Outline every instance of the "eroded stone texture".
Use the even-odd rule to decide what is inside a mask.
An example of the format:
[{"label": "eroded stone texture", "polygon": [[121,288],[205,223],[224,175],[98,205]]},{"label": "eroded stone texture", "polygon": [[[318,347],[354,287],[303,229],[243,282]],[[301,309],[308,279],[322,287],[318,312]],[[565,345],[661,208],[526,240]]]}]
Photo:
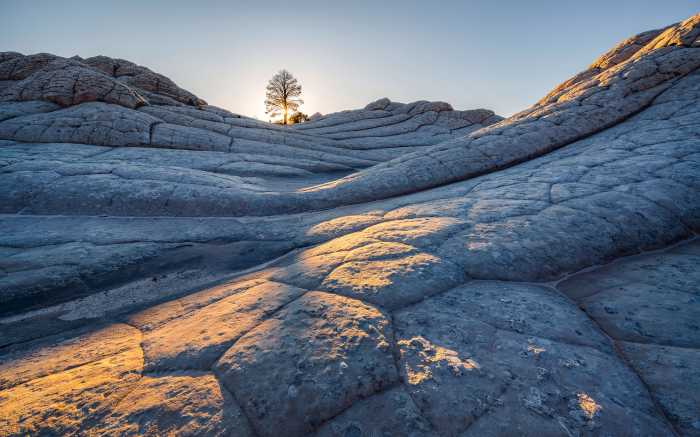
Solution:
[{"label": "eroded stone texture", "polygon": [[135,108],[143,105],[148,102],[136,92],[123,84],[74,60],[57,59],[38,72],[4,90],[0,94],[0,101],[31,101],[42,100],[55,103],[61,106],[69,106],[87,102],[99,101],[116,104],[130,108]]},{"label": "eroded stone texture", "polygon": [[[700,347],[700,299],[698,292],[700,256],[670,252],[645,255],[620,261],[588,273],[577,275],[559,284],[559,288],[569,295],[578,300],[580,306],[612,337],[619,340],[696,348]],[[700,244],[697,240],[686,246],[697,248]]]},{"label": "eroded stone texture", "polygon": [[[150,116],[162,122],[149,124],[149,138],[113,145],[143,145],[223,152],[252,153],[256,148],[274,155],[285,149],[285,154],[325,160],[352,168],[373,167],[347,177],[293,192],[271,192],[263,190],[245,196],[225,190],[198,189],[188,186],[174,190],[171,201],[159,208],[166,214],[183,214],[250,215],[297,212],[371,200],[386,196],[406,193],[491,172],[533,156],[540,155],[618,123],[630,125],[629,116],[648,107],[645,117],[636,116],[632,119],[646,128],[645,138],[640,138],[641,132],[616,127],[596,137],[598,147],[609,149],[608,142],[613,140],[621,148],[632,143],[643,147],[652,145],[644,141],[688,140],[693,138],[695,113],[683,102],[692,102],[697,94],[695,74],[678,82],[700,64],[694,47],[668,46],[633,56],[602,71],[594,78],[572,85],[555,101],[541,104],[496,125],[478,130],[461,139],[446,141],[420,152],[405,154],[387,164],[372,165],[396,156],[373,155],[325,134],[312,135],[313,127],[295,129],[265,128],[251,122],[243,125],[240,118],[226,117],[211,111],[162,105],[148,111]],[[609,187],[616,174],[612,164],[644,167],[645,174],[659,173],[669,180],[677,173],[693,173],[693,163],[669,169],[676,156],[659,156],[655,159],[629,156],[635,152],[622,149],[614,154],[619,160],[571,162],[565,161],[559,164],[595,166],[608,165],[603,174],[580,174],[581,179],[567,180],[550,189],[552,199],[570,201],[569,208],[577,208],[582,200],[576,193],[601,193],[597,186]],[[0,123],[2,138],[29,141],[56,141],[59,134],[62,141],[89,142],[94,136],[99,144],[109,144],[114,126],[99,124],[99,129],[66,138],[65,134],[45,127],[63,111],[47,114],[28,116],[34,127],[21,129],[27,117],[17,117]],[[105,206],[86,202],[82,210],[98,214]],[[147,201],[149,191],[134,186],[134,198]],[[111,213],[134,214],[143,207],[136,203],[134,208],[125,207]],[[636,195],[638,187],[628,187],[630,182],[641,183],[647,180],[632,180],[623,185],[627,195]],[[433,107],[428,104],[414,105],[420,115],[449,112],[422,111]],[[105,190],[101,181],[86,180],[86,185]],[[354,118],[351,114],[339,113],[335,117],[342,122]],[[411,113],[411,109],[404,113],[375,117],[370,120],[403,116]],[[628,199],[631,208],[645,207],[634,199]],[[63,187],[49,191],[52,197],[60,197]],[[685,189],[675,190],[665,181],[665,190],[677,191],[679,198]],[[603,196],[598,201],[603,207],[611,202]],[[395,141],[398,134],[392,131],[389,141]],[[217,207],[213,198],[225,200]],[[590,145],[594,142],[587,138],[581,143]],[[678,32],[691,32],[687,25]],[[657,190],[639,190],[654,194]]]},{"label": "eroded stone texture", "polygon": [[619,346],[633,367],[641,376],[663,408],[666,414],[676,425],[681,434],[692,436],[700,435],[700,413],[697,407],[700,403],[700,395],[695,383],[700,377],[700,353],[699,349],[693,349],[647,344],[620,342]]},{"label": "eroded stone texture", "polygon": [[152,377],[148,376],[136,383],[130,392],[112,407],[108,416],[87,433],[99,435],[142,435],[146,436],[183,435],[237,436],[246,437],[255,435],[251,429],[247,420],[232,397],[211,374],[172,374],[172,375]]},{"label": "eroded stone texture", "polygon": [[136,146],[150,144],[150,127],[159,121],[155,118],[136,111],[132,111],[117,105],[110,105],[106,103],[94,102],[47,113],[35,114],[23,117],[15,117],[0,124],[0,136],[26,142],[57,142],[120,146]]},{"label": "eroded stone texture", "polygon": [[145,356],[145,365],[147,369],[187,369],[192,368],[207,369],[242,335],[253,328],[281,307],[303,294],[305,290],[273,282],[266,282],[210,304],[189,314],[181,316],[174,320],[164,324],[146,334],[142,343]]},{"label": "eroded stone texture", "polygon": [[[500,321],[493,325],[488,322],[502,317],[502,308],[509,308],[510,302],[530,298],[531,286],[501,285],[503,304],[482,306],[489,314],[471,312],[475,301],[489,302],[489,296],[467,285],[398,312],[394,317],[400,359],[399,365],[404,383],[419,407],[441,435],[458,435],[466,431],[475,435],[501,435],[509,433],[524,435],[554,435],[599,432],[603,430],[620,435],[648,435],[667,434],[670,430],[655,410],[653,403],[635,374],[606,347],[601,350],[587,345],[568,343],[569,338],[593,340],[577,333],[596,332],[591,322],[552,290],[550,299],[542,290],[538,300],[546,302],[555,311],[561,310],[572,315],[568,324],[557,324],[555,328],[546,330],[549,338],[539,336],[538,330],[543,328],[547,320],[535,318],[540,308],[523,306],[523,317],[534,320],[533,326],[522,326],[519,333]],[[523,287],[526,297],[519,296]]]},{"label": "eroded stone texture", "polygon": [[19,116],[29,115],[37,113],[54,111],[60,108],[58,106],[49,102],[33,101],[28,101],[24,102],[9,102],[5,103],[0,106],[0,121],[2,121]]},{"label": "eroded stone texture", "polygon": [[696,239],[661,252],[626,258],[594,270],[575,275],[558,284],[558,288],[578,301],[581,308],[611,337],[616,340],[623,355],[643,380],[669,420],[682,435],[700,435],[700,424],[697,407],[697,372],[700,355],[698,338],[700,314],[700,301],[698,297],[698,272],[700,268],[700,242]]},{"label": "eroded stone texture", "polygon": [[345,199],[352,198],[356,202],[376,199],[376,193],[381,192],[383,196],[397,195],[470,177],[549,152],[570,142],[618,123],[647,106],[660,94],[671,86],[675,80],[700,67],[700,52],[695,50],[694,39],[698,26],[696,15],[685,22],[668,28],[663,34],[675,36],[667,38],[659,37],[650,41],[633,56],[606,69],[583,81],[576,81],[557,93],[557,99],[542,102],[496,125],[479,130],[462,138],[445,142],[436,147],[397,158],[389,164],[379,165],[326,186],[318,192],[328,191]]},{"label": "eroded stone texture", "polygon": [[173,321],[184,318],[208,306],[228,297],[246,291],[265,282],[261,279],[244,280],[240,279],[233,283],[227,282],[185,296],[177,299],[170,300],[161,304],[150,307],[129,316],[129,323],[135,326],[142,331],[147,332],[155,331],[166,324]]},{"label": "eroded stone texture", "polygon": [[[2,363],[3,382],[8,385],[0,393],[0,432],[4,435],[36,435],[49,434],[78,435],[110,413],[113,406],[130,391],[131,385],[140,379],[143,361],[143,356],[139,346],[140,334],[133,334],[134,329],[115,325],[105,328],[109,331],[52,345],[51,338],[31,350],[25,359],[19,352]],[[30,364],[33,360],[42,360],[33,368]],[[16,371],[20,378],[16,383],[12,379]]]},{"label": "eroded stone texture", "polygon": [[141,333],[132,327],[122,324],[117,324],[83,333],[70,331],[62,335],[51,337],[49,343],[45,341],[32,343],[28,346],[21,349],[5,351],[0,359],[0,389],[6,389],[58,372],[74,368],[137,348],[141,339]]},{"label": "eroded stone texture", "polygon": [[160,96],[169,98],[184,104],[201,106],[206,104],[206,102],[189,92],[179,87],[170,79],[147,68],[122,59],[116,59],[105,56],[95,56],[83,60],[84,63],[90,66],[116,78],[126,84],[142,90],[150,92]]},{"label": "eroded stone texture", "polygon": [[375,261],[360,261],[348,262],[343,264],[328,274],[319,288],[347,296],[357,298],[380,305],[389,309],[394,309],[421,300],[425,297],[442,291],[461,282],[464,278],[459,268],[434,256],[423,253],[416,254],[394,259]]},{"label": "eroded stone texture", "polygon": [[59,58],[58,56],[46,53],[42,53],[25,56],[20,53],[14,52],[0,52],[0,80],[10,80],[15,81],[25,79],[33,73],[42,69],[52,62]]},{"label": "eroded stone texture", "polygon": [[460,221],[447,218],[422,218],[402,220],[387,221],[335,239],[305,251],[293,259],[294,263],[274,274],[273,277],[309,289],[317,288],[366,301],[390,309],[402,307],[457,285],[464,280],[464,274],[458,266],[445,259],[432,255],[429,251],[437,246],[439,241],[461,225]]},{"label": "eroded stone texture", "polygon": [[380,435],[697,435],[698,246],[696,241],[571,275],[580,270],[690,238],[700,229],[700,86],[697,15],[679,24],[633,36],[599,58],[585,71],[562,84],[530,108],[503,121],[488,110],[456,111],[444,102],[397,103],[383,98],[362,109],[327,115],[293,127],[275,126],[212,107],[157,73],[126,61],[104,57],[66,59],[50,55],[0,54],[0,112],[0,435],[65,434]]},{"label": "eroded stone texture", "polygon": [[612,354],[608,339],[592,324],[581,313],[571,302],[551,288],[532,284],[516,284],[494,281],[471,281],[466,284],[449,292],[449,295],[461,295],[466,297],[458,300],[460,310],[471,317],[497,329],[545,338],[565,343],[587,346]]},{"label": "eroded stone texture", "polygon": [[306,123],[292,126],[297,130],[312,134],[334,139],[346,147],[357,148],[390,154],[412,152],[479,129],[503,119],[491,111],[483,109],[456,111],[446,102],[435,102],[419,101],[407,104],[391,102],[387,97],[368,104],[364,109],[331,114],[319,117]]},{"label": "eroded stone texture", "polygon": [[390,345],[389,321],[381,312],[356,300],[319,292],[309,292],[241,338],[216,364],[215,370],[241,403],[259,435],[274,436],[283,428],[288,436],[304,435],[344,410],[357,400],[384,389],[396,381],[396,371]]},{"label": "eroded stone texture", "polygon": [[403,388],[395,388],[357,402],[349,409],[322,425],[314,435],[319,437],[372,436],[397,435],[412,437],[436,435],[427,421],[421,414],[410,397]]},{"label": "eroded stone texture", "polygon": [[25,56],[15,52],[3,52],[0,56],[0,80],[17,81],[0,93],[0,100],[44,100],[53,101],[64,106],[76,104],[86,101],[103,101],[133,108],[150,102],[138,93],[146,94],[153,104],[182,104],[203,106],[207,103],[178,86],[168,78],[164,76],[125,60],[100,56],[84,59],[77,56],[69,59],[45,53]]}]

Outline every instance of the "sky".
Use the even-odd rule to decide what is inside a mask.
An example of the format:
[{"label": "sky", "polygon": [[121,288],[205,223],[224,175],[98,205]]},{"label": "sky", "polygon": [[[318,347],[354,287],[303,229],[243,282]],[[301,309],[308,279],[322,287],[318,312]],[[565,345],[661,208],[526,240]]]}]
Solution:
[{"label": "sky", "polygon": [[587,67],[596,57],[620,41],[642,31],[662,27],[700,12],[700,0],[612,0],[388,1],[273,1],[46,1],[0,0],[0,51],[16,51],[26,54],[46,52],[64,56],[92,56],[100,54],[126,59],[172,78],[176,83],[214,105],[267,121],[264,111],[265,84],[282,67],[297,77],[303,88],[303,113],[312,114],[359,108],[378,98],[387,97],[394,101],[437,100],[450,102],[455,109],[488,108],[505,117],[526,108],[563,80]]}]

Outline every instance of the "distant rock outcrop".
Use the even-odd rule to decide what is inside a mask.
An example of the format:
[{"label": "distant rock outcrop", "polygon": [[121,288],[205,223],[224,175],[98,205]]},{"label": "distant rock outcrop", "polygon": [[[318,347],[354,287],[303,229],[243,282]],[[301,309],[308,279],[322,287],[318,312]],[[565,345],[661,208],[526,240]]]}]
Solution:
[{"label": "distant rock outcrop", "polygon": [[382,160],[392,159],[398,153],[414,152],[450,139],[454,139],[504,119],[492,111],[483,109],[456,111],[446,102],[437,102],[419,101],[407,104],[391,102],[387,97],[367,104],[364,109],[344,111],[317,117],[305,123],[292,126],[297,130],[309,134],[333,140],[342,147],[353,149],[370,150]]},{"label": "distant rock outcrop", "polygon": [[[134,215],[187,215],[259,215],[274,211],[258,204],[256,193],[270,193],[268,177],[312,178],[312,182],[320,182],[392,159],[397,153],[415,151],[478,129],[500,119],[489,110],[453,111],[447,103],[416,102],[408,105],[392,103],[385,109],[372,111],[347,111],[320,117],[291,129],[240,116],[212,106],[160,75],[130,62],[103,56],[67,59],[45,54],[25,56],[10,52],[0,56],[0,76],[12,83],[0,90],[0,139],[30,143],[62,143],[61,148],[94,150],[95,145],[113,148],[99,158],[109,163],[49,161],[44,166],[35,160],[36,170],[57,175],[56,179],[28,178],[22,182],[20,193],[42,192],[53,200],[35,209],[29,206],[34,197],[16,193],[13,188],[0,195],[3,212],[30,211],[48,213]],[[130,176],[127,184],[122,183],[117,166],[130,174],[137,169],[142,176]],[[81,167],[64,177],[62,166]],[[291,188],[305,182],[292,180]],[[192,179],[183,179],[183,171]],[[139,155],[137,163],[130,158]]]},{"label": "distant rock outcrop", "polygon": [[486,109],[457,111],[445,102],[395,103],[384,97],[361,109],[312,116],[309,122],[287,127],[260,122],[209,105],[161,75],[126,61],[104,57],[66,59],[46,54],[0,54],[0,435],[198,435],[287,436],[700,435],[700,299],[700,140],[700,14],[682,22],[627,39],[525,110],[504,120]]},{"label": "distant rock outcrop", "polygon": [[206,105],[205,101],[182,89],[166,77],[128,61],[101,56],[83,59],[78,56],[68,59],[45,53],[26,56],[13,52],[0,53],[0,79],[3,83],[0,101],[21,101],[42,100],[56,103],[62,106],[69,106],[92,101],[99,101],[117,104],[134,109],[147,103],[175,105],[184,104],[198,106]]}]

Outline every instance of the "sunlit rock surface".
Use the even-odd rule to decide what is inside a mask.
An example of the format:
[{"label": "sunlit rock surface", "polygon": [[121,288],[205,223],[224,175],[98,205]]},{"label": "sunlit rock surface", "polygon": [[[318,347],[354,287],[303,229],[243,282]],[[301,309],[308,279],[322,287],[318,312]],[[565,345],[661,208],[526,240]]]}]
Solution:
[{"label": "sunlit rock surface", "polygon": [[458,111],[445,102],[396,103],[384,97],[360,109],[313,117],[309,122],[289,127],[272,125],[216,108],[156,72],[121,59],[0,54],[0,435],[473,436],[506,435],[700,435],[700,243],[695,237],[700,225],[700,21],[700,16],[625,40],[524,111],[504,120],[485,109]]}]

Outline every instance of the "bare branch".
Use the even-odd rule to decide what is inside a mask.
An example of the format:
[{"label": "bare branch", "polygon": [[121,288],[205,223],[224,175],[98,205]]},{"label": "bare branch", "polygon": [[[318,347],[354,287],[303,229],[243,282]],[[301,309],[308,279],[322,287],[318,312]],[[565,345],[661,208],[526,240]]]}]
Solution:
[{"label": "bare branch", "polygon": [[273,76],[266,87],[266,98],[265,102],[266,108],[266,113],[275,116],[282,114],[284,118],[284,124],[287,124],[287,118],[290,112],[295,111],[304,103],[300,96],[302,92],[302,87],[289,71],[283,69]]}]

